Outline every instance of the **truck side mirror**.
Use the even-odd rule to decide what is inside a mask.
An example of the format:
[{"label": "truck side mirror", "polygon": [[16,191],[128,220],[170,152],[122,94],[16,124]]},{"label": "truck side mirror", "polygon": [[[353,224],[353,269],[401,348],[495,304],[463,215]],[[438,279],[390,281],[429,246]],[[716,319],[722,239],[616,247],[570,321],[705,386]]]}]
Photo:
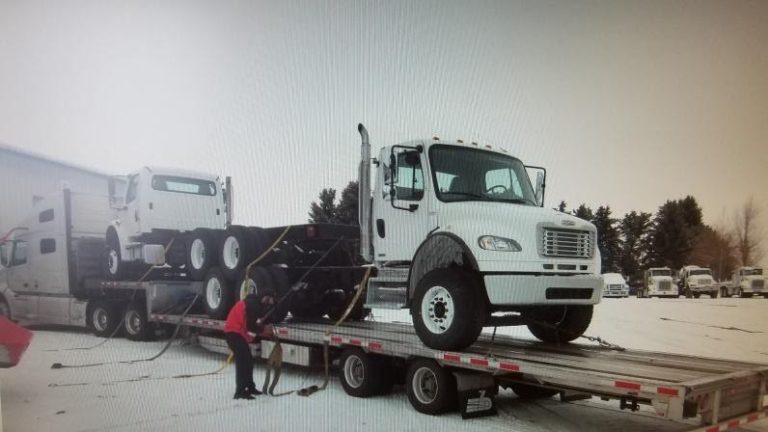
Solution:
[{"label": "truck side mirror", "polygon": [[[110,177],[108,180],[108,192],[109,204],[111,208],[121,210],[124,206],[124,197],[120,195],[124,192],[124,186],[125,180],[120,177]],[[117,183],[120,182],[120,185]]]},{"label": "truck side mirror", "polygon": [[8,267],[9,265],[10,247],[10,243],[5,243],[1,245],[0,246],[0,267]]},{"label": "truck side mirror", "polygon": [[537,174],[535,190],[535,195],[536,201],[538,205],[543,207],[544,203],[545,174],[542,172],[538,172]]}]

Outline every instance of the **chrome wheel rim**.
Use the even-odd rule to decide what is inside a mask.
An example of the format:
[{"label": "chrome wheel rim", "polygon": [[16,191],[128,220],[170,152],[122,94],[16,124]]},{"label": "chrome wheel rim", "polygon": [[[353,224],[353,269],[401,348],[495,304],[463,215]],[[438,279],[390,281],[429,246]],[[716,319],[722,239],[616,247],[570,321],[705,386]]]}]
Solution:
[{"label": "chrome wheel rim", "polygon": [[425,405],[433,403],[437,396],[439,388],[438,387],[437,378],[434,372],[429,367],[420,367],[414,374],[412,385],[413,394],[419,402]]},{"label": "chrome wheel rim", "polygon": [[211,309],[216,309],[220,306],[222,297],[222,285],[220,281],[216,278],[210,278],[206,284],[206,301],[208,305]]},{"label": "chrome wheel rim", "polygon": [[239,262],[240,253],[240,249],[238,240],[232,236],[228,236],[225,241],[222,250],[223,252],[222,257],[225,265],[228,269],[232,269],[236,268]]},{"label": "chrome wheel rim", "polygon": [[109,272],[113,275],[117,274],[119,266],[119,259],[118,252],[114,249],[110,249],[108,256],[108,268]]},{"label": "chrome wheel rim", "polygon": [[190,249],[190,261],[193,268],[197,270],[202,269],[205,261],[206,256],[205,245],[201,239],[195,239],[192,243]]},{"label": "chrome wheel rim", "polygon": [[427,290],[421,304],[422,320],[429,331],[434,334],[443,334],[451,325],[455,316],[455,307],[453,299],[451,295],[447,289],[441,286],[433,286]]},{"label": "chrome wheel rim", "polygon": [[107,311],[103,307],[99,307],[94,310],[92,320],[94,328],[100,332],[103,332],[107,330],[109,322],[109,315]]},{"label": "chrome wheel rim", "polygon": [[141,332],[142,324],[141,316],[137,311],[133,310],[129,310],[126,314],[125,320],[126,326],[126,330],[129,334],[133,335],[137,335]]},{"label": "chrome wheel rim", "polygon": [[352,388],[359,388],[363,383],[365,374],[365,370],[363,362],[358,356],[353,355],[346,358],[344,365],[344,374],[345,380]]}]

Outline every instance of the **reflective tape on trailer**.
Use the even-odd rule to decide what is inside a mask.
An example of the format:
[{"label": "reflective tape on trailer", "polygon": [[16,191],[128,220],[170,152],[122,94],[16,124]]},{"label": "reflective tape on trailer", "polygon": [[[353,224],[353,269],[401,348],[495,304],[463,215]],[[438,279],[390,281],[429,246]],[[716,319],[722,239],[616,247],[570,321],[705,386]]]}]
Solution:
[{"label": "reflective tape on trailer", "polygon": [[614,383],[614,387],[620,389],[635,392],[649,393],[672,397],[677,397],[681,396],[680,389],[675,387],[655,386],[648,386],[640,383],[621,380],[616,380]]},{"label": "reflective tape on trailer", "polygon": [[450,364],[460,364],[483,368],[494,371],[509,372],[522,372],[519,364],[506,361],[499,361],[486,357],[482,357],[467,355],[459,353],[441,352],[436,355],[437,360]]},{"label": "reflective tape on trailer", "polygon": [[346,345],[357,346],[368,349],[374,351],[380,351],[383,347],[383,343],[378,341],[366,340],[359,338],[350,337],[338,335],[331,334],[331,335],[324,337],[331,345],[338,346]]},{"label": "reflective tape on trailer", "polygon": [[696,429],[691,432],[723,432],[763,419],[768,418],[768,411],[763,411],[757,412],[721,422],[719,424]]}]

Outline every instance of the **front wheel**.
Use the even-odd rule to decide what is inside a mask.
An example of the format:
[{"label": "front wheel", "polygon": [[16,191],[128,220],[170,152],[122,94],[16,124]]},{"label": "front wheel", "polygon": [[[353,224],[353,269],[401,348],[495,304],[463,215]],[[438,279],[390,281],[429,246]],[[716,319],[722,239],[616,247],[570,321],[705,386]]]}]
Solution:
[{"label": "front wheel", "polygon": [[119,280],[125,275],[125,263],[122,262],[119,240],[115,234],[108,234],[105,246],[104,269],[104,273],[107,279],[112,280]]},{"label": "front wheel", "polygon": [[479,335],[487,318],[487,302],[481,286],[473,275],[461,269],[437,269],[427,273],[419,282],[411,306],[411,314],[415,330],[421,341],[430,348],[445,350],[461,350],[473,344]]},{"label": "front wheel", "polygon": [[583,335],[591,322],[593,311],[593,305],[565,305],[561,306],[548,306],[538,307],[525,312],[523,315],[529,322],[527,326],[530,332],[541,341],[553,343],[567,343],[572,341]]}]

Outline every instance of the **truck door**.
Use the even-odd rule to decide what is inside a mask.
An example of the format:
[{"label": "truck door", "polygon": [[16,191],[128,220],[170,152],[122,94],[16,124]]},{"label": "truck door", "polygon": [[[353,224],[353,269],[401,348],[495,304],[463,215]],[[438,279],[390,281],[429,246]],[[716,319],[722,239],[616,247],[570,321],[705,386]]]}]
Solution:
[{"label": "truck door", "polygon": [[129,176],[128,184],[125,196],[125,204],[122,210],[118,212],[120,219],[121,232],[126,235],[131,236],[135,236],[141,233],[140,209],[139,205],[141,201],[139,174]]},{"label": "truck door", "polygon": [[33,287],[39,297],[38,308],[39,321],[49,324],[69,324],[69,303],[70,299],[69,286],[70,281],[67,261],[66,226],[66,220],[64,200],[53,200],[51,207],[45,206],[39,212],[34,232],[29,239],[29,262]]},{"label": "truck door", "polygon": [[426,188],[428,177],[424,168],[426,156],[415,148],[394,146],[389,154],[382,154],[382,167],[379,172],[381,188],[377,188],[381,196],[375,197],[373,225],[374,259],[380,261],[385,260],[410,261],[420,245],[435,226],[431,222],[426,194]]},{"label": "truck door", "polygon": [[36,321],[38,309],[38,297],[34,290],[34,286],[30,278],[31,274],[27,257],[28,245],[26,241],[22,240],[15,240],[12,245],[8,265],[4,272],[6,276],[7,285],[10,292],[7,298],[11,305],[13,318],[17,320],[28,321]]}]

